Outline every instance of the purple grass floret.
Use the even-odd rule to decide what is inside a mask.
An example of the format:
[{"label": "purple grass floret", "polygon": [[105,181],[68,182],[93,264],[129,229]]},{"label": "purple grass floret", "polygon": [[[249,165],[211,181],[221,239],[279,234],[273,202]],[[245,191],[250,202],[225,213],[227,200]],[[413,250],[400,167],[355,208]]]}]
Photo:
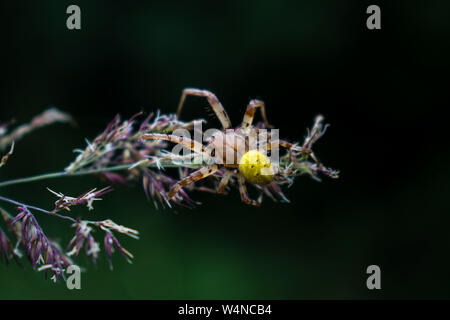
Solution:
[{"label": "purple grass floret", "polygon": [[[26,255],[30,261],[34,269],[39,269],[39,271],[43,271],[43,270],[52,272],[57,280],[60,276],[64,277],[65,268],[73,264],[72,260],[52,241],[46,236],[36,219],[29,209],[25,206],[19,206],[18,208],[19,214],[10,222],[12,227],[16,224],[20,224],[20,228],[21,232],[20,236],[22,247],[25,251]],[[42,267],[37,268],[38,264]]]},{"label": "purple grass floret", "polygon": [[6,234],[2,229],[0,226],[0,260],[3,260],[8,266],[10,259],[10,257],[14,255],[14,250],[11,242]]},{"label": "purple grass floret", "polygon": [[[56,281],[61,278],[65,279],[65,273],[67,268],[74,263],[73,259],[77,258],[83,249],[87,257],[90,257],[95,265],[101,248],[92,234],[94,227],[104,231],[107,236],[112,238],[115,246],[122,255],[130,262],[133,257],[120,243],[113,233],[115,232],[127,235],[139,240],[139,231],[116,224],[112,220],[92,221],[77,219],[57,213],[62,210],[69,210],[69,207],[77,205],[86,205],[92,209],[92,201],[100,199],[96,197],[111,191],[108,187],[98,191],[92,190],[77,197],[69,197],[55,192],[60,198],[56,203],[55,209],[51,211],[28,205],[0,196],[0,200],[8,202],[17,206],[18,213],[14,217],[5,210],[0,208],[3,218],[17,242],[14,247],[4,231],[0,227],[0,256],[7,263],[13,258],[17,261],[22,255],[20,250],[24,251],[33,268],[38,271],[44,271],[46,279],[49,272],[53,275],[52,279]],[[67,246],[66,252],[62,250],[56,242],[47,237],[32,211],[38,212],[64,219],[73,222],[72,226],[75,230],[75,234]],[[112,269],[112,249],[104,247]]]},{"label": "purple grass floret", "polygon": [[[162,115],[158,113],[149,115],[138,124],[138,120],[142,113],[138,113],[127,120],[122,121],[119,114],[107,125],[106,129],[91,142],[87,142],[87,147],[83,150],[74,150],[80,154],[66,169],[67,174],[74,174],[83,170],[92,171],[102,171],[99,175],[113,184],[124,184],[140,180],[147,198],[153,201],[155,206],[170,207],[171,205],[167,198],[166,194],[176,179],[172,178],[159,170],[147,168],[147,164],[158,164],[160,152],[167,147],[167,143],[160,141],[150,143],[142,140],[142,135],[148,132],[172,132],[177,129],[192,129],[194,125],[202,120],[187,122],[179,121],[175,115]],[[174,203],[190,206],[194,203],[185,193],[179,197]],[[122,173],[110,172],[106,169],[112,166],[124,166]]]}]

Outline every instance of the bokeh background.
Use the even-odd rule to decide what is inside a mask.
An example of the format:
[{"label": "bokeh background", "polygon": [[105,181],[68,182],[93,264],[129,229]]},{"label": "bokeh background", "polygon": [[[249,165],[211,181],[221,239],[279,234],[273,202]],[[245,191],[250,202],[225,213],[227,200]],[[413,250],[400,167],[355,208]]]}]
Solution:
[{"label": "bokeh background", "polygon": [[[292,203],[283,205],[266,199],[261,209],[242,205],[237,192],[224,196],[193,193],[193,198],[204,203],[196,209],[157,210],[146,199],[139,185],[117,189],[89,212],[82,208],[71,211],[74,216],[99,219],[108,218],[141,231],[141,240],[120,239],[135,256],[134,265],[126,264],[118,254],[114,258],[115,269],[111,272],[103,255],[95,267],[82,257],[79,261],[86,269],[79,292],[45,280],[24,261],[24,267],[0,265],[0,298],[5,299],[312,299],[449,298],[450,270],[449,201],[449,150],[446,132],[449,78],[450,2],[441,1],[236,1],[180,2],[166,1],[19,1],[1,2],[1,71],[0,118],[2,122],[14,118],[20,124],[51,105],[73,114],[79,126],[55,125],[36,132],[17,143],[14,155],[0,173],[0,180],[62,170],[75,156],[72,149],[85,146],[85,138],[94,138],[118,112],[126,118],[140,111],[174,112],[182,89],[188,86],[208,89],[216,93],[237,125],[251,97],[265,100],[269,119],[279,128],[281,136],[292,141],[302,140],[315,115],[321,112],[332,126],[314,149],[325,165],[341,170],[341,179],[318,182],[302,176],[286,193]],[[2,195],[47,208],[56,200],[44,187],[76,195],[92,187],[105,185],[94,177],[75,177],[1,188]],[[48,235],[67,243],[73,233],[68,223],[43,215],[40,220]],[[374,263],[382,267],[382,290],[369,291],[366,287],[366,267]],[[82,12],[82,30],[72,32],[66,28],[66,7],[78,3]],[[382,30],[371,31],[366,28],[366,7],[378,3],[382,12]],[[191,98],[183,114],[184,119],[206,117],[206,100]],[[217,126],[217,121],[209,116],[210,126]]]}]

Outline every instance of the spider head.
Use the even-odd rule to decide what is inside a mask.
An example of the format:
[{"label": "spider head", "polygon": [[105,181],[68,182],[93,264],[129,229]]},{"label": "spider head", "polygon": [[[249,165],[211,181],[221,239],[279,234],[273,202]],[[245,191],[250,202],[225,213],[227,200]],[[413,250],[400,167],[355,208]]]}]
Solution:
[{"label": "spider head", "polygon": [[244,175],[247,180],[251,182],[259,185],[263,185],[271,182],[274,176],[274,171],[270,160],[267,156],[260,152],[256,150],[250,150],[242,156],[239,162],[239,171]]}]

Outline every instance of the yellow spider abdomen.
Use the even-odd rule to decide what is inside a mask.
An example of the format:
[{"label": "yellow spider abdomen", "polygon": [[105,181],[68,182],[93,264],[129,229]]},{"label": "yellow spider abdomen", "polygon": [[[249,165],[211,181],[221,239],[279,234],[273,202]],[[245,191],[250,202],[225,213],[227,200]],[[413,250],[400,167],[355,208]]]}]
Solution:
[{"label": "yellow spider abdomen", "polygon": [[239,168],[240,172],[244,175],[247,180],[253,183],[261,185],[269,183],[273,179],[274,173],[270,160],[267,156],[260,152],[256,150],[250,150],[242,156],[239,162]]}]

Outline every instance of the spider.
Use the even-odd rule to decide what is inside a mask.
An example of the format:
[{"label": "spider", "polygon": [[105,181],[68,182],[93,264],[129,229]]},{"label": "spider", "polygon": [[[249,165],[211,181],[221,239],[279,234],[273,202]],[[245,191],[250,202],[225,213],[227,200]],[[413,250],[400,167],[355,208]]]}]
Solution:
[{"label": "spider", "polygon": [[[256,99],[250,101],[245,112],[241,126],[233,129],[229,116],[215,94],[209,91],[192,88],[185,88],[182,93],[177,112],[178,118],[187,96],[193,96],[206,97],[222,126],[222,130],[217,132],[207,139],[207,145],[182,136],[156,133],[148,133],[143,135],[143,139],[152,140],[164,140],[179,144],[212,161],[179,181],[172,186],[168,194],[168,200],[172,199],[182,188],[207,177],[223,169],[223,174],[217,188],[217,193],[223,193],[231,178],[235,176],[237,179],[241,198],[244,203],[255,206],[259,206],[261,202],[250,199],[246,187],[246,181],[258,185],[266,185],[274,179],[274,166],[266,155],[273,145],[278,145],[291,150],[295,145],[282,140],[266,143],[262,145],[256,142],[261,130],[252,125],[256,110],[259,108],[264,122],[263,128],[273,128],[267,121],[264,102]],[[305,150],[304,155],[311,156],[310,150]]]}]

